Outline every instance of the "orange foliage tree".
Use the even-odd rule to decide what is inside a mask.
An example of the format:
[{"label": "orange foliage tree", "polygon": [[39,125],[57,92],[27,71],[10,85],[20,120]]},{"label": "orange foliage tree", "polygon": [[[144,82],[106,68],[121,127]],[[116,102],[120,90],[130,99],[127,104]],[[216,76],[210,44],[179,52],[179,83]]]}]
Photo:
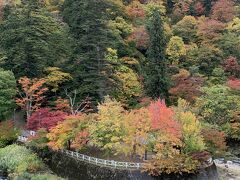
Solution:
[{"label": "orange foliage tree", "polygon": [[60,123],[55,127],[50,130],[50,133],[47,134],[49,141],[48,145],[53,149],[56,150],[65,148],[72,149],[70,148],[80,149],[85,145],[87,144],[89,137],[88,128],[87,130],[88,125],[87,125],[92,116],[90,115],[86,115],[82,114],[84,115],[73,116],[69,116],[61,123]]},{"label": "orange foliage tree", "polygon": [[159,98],[159,100],[150,104],[149,109],[151,122],[151,126],[153,130],[157,130],[162,132],[164,134],[171,134],[173,138],[180,138],[181,136],[181,131],[180,126],[178,122],[174,120],[174,112],[173,108],[167,107],[164,100],[160,100]]},{"label": "orange foliage tree", "polygon": [[149,42],[149,36],[145,27],[141,26],[134,28],[133,33],[128,37],[128,41],[130,42],[134,42],[137,48],[141,50],[143,50],[147,49]]},{"label": "orange foliage tree", "polygon": [[237,77],[240,77],[240,66],[237,60],[237,58],[231,56],[229,57],[225,60],[225,61],[223,65],[225,72],[227,72],[229,75]]},{"label": "orange foliage tree", "polygon": [[71,109],[70,104],[68,99],[64,99],[60,97],[58,97],[58,98],[55,102],[55,109],[61,111],[65,112],[69,114],[71,113]]},{"label": "orange foliage tree", "polygon": [[143,19],[145,16],[145,11],[142,5],[137,1],[133,1],[128,7],[127,5],[126,11],[127,9],[127,14],[132,18],[134,19],[137,18]]},{"label": "orange foliage tree", "polygon": [[197,35],[204,41],[213,41],[218,40],[221,36],[221,34],[226,26],[225,24],[221,22],[214,19],[206,18],[204,19],[199,21],[198,30]]},{"label": "orange foliage tree", "polygon": [[181,128],[180,124],[176,121],[174,119],[174,112],[173,108],[169,107],[167,107],[164,101],[159,99],[158,101],[154,102],[151,103],[149,107],[149,112],[151,124],[151,127],[155,136],[155,141],[154,150],[156,153],[154,160],[158,161],[166,158],[170,158],[180,153],[179,147],[183,146],[182,145],[181,138],[182,134],[181,133]]},{"label": "orange foliage tree", "polygon": [[153,130],[152,135],[155,136],[155,141],[154,148],[155,154],[152,160],[151,160],[145,165],[144,170],[150,174],[156,176],[162,173],[168,173],[193,172],[196,170],[199,163],[190,156],[183,153],[182,154],[180,150],[183,145],[182,138],[181,126],[179,122],[175,120],[175,114],[173,108],[167,106],[163,100],[159,100],[151,103],[149,107],[150,118],[152,130]]},{"label": "orange foliage tree", "polygon": [[240,90],[240,79],[234,78],[229,78],[227,82],[227,86],[234,90]]},{"label": "orange foliage tree", "polygon": [[18,82],[20,86],[19,91],[19,98],[16,99],[16,103],[23,109],[26,111],[27,117],[28,118],[31,116],[32,112],[33,112],[40,108],[42,102],[45,97],[44,94],[48,89],[49,88],[44,87],[45,81],[44,79],[40,79],[34,78],[35,79],[30,79],[27,77],[23,77],[19,79]]}]

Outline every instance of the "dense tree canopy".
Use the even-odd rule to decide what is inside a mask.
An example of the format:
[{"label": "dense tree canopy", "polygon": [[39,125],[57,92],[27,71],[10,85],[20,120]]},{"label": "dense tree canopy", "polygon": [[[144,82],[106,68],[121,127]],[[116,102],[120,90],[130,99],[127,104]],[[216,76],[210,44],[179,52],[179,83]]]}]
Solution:
[{"label": "dense tree canopy", "polygon": [[56,65],[60,66],[67,58],[69,49],[68,45],[67,37],[65,31],[65,27],[61,25],[59,21],[52,17],[38,1],[29,0],[16,9],[12,8],[9,14],[1,25],[1,34],[0,32],[1,39],[0,43],[2,48],[6,55],[6,58],[3,67],[7,69],[12,70],[17,78],[23,76],[34,77],[38,77],[42,75],[43,71],[46,67]]},{"label": "dense tree canopy", "polygon": [[9,113],[13,113],[14,105],[14,99],[13,99],[16,94],[16,81],[14,75],[11,71],[5,71],[2,69],[0,69],[0,121],[3,120],[4,120],[9,117]]},{"label": "dense tree canopy", "polygon": [[[91,155],[92,151],[98,152],[97,156],[140,162],[143,158],[147,161],[144,169],[152,175],[158,175],[162,173],[187,173],[194,172],[210,158],[209,152],[215,156],[223,156],[227,148],[226,144],[227,140],[240,140],[240,38],[239,0],[125,0],[12,0],[0,5],[0,120],[6,120],[12,117],[16,120],[20,119],[20,114],[24,113],[23,118],[27,123],[26,128],[38,131],[36,136],[31,138],[31,144],[42,148],[48,146],[54,150],[67,149],[82,151]],[[2,145],[14,141],[16,132],[12,123],[0,123]],[[11,131],[7,132],[8,126]]]}]

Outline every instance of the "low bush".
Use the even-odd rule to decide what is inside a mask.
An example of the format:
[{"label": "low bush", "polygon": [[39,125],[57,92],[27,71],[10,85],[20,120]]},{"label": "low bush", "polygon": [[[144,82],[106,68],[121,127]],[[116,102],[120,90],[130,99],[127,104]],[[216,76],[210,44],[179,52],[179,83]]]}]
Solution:
[{"label": "low bush", "polygon": [[17,177],[17,180],[64,180],[64,179],[48,173],[42,174],[35,174],[25,173]]},{"label": "low bush", "polygon": [[2,148],[12,143],[17,140],[18,134],[18,130],[14,128],[13,122],[11,121],[2,121],[4,122],[0,122],[0,148]]},{"label": "low bush", "polygon": [[10,174],[16,175],[20,175],[26,172],[33,173],[43,169],[44,167],[44,165],[42,161],[38,159],[38,157],[25,147],[14,144],[1,149],[0,150],[0,169],[1,169],[8,172]]}]

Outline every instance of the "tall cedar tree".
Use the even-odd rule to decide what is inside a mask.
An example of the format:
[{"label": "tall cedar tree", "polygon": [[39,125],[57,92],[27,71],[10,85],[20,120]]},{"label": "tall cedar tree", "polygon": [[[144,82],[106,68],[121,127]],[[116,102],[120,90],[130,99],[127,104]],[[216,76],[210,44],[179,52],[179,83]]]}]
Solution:
[{"label": "tall cedar tree", "polygon": [[165,38],[163,23],[160,10],[159,11],[156,7],[155,9],[153,9],[149,17],[148,22],[149,20],[148,25],[147,27],[150,38],[150,44],[148,50],[148,57],[149,61],[147,65],[146,74],[147,72],[146,81],[146,90],[148,95],[154,98],[157,98],[168,99],[168,89],[169,87],[167,73],[167,64],[165,56],[166,44],[166,36]]},{"label": "tall cedar tree", "polygon": [[7,69],[12,70],[17,78],[23,76],[34,77],[38,77],[42,75],[43,69],[49,66],[54,66],[60,65],[64,62],[68,55],[68,45],[67,41],[66,32],[63,26],[45,10],[44,5],[38,1],[34,0],[26,0],[20,5],[16,8],[12,7],[9,14],[6,18],[3,23],[0,27],[0,45],[4,50],[7,57],[3,66]]},{"label": "tall cedar tree", "polygon": [[112,70],[112,64],[105,59],[106,52],[107,48],[111,47],[115,47],[118,42],[118,40],[110,29],[107,25],[108,21],[115,16],[118,12],[117,8],[112,1],[111,3],[105,0],[83,0],[79,1],[73,0],[65,0],[63,7],[63,17],[65,22],[67,22],[70,27],[70,30],[74,38],[75,38],[76,46],[74,50],[74,56],[71,61],[69,69],[73,72],[73,76],[75,80],[74,84],[72,88],[78,88],[79,96],[83,98],[87,96],[91,97],[96,100],[102,100],[104,96],[110,94],[112,86],[111,76]]}]

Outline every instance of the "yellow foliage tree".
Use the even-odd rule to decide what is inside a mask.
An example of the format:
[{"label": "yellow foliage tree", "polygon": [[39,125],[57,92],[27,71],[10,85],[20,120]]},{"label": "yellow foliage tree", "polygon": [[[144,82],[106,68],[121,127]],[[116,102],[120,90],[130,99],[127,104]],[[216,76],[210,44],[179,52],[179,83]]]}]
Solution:
[{"label": "yellow foliage tree", "polygon": [[201,130],[202,128],[200,123],[197,119],[196,115],[189,111],[188,112],[189,106],[189,105],[185,100],[181,99],[179,99],[178,102],[178,106],[175,111],[176,117],[176,119],[180,122],[182,131],[183,139],[183,145],[184,143],[183,149],[185,153],[199,152],[200,151],[204,150],[205,148],[204,140],[201,134]]},{"label": "yellow foliage tree", "polygon": [[180,57],[181,57],[186,55],[186,49],[183,41],[181,37],[176,36],[172,36],[167,46],[166,53],[169,57],[169,58],[173,64],[178,64]]},{"label": "yellow foliage tree", "polygon": [[115,100],[107,96],[105,99],[104,103],[100,104],[99,103],[98,110],[97,121],[90,126],[91,134],[91,140],[93,144],[104,150],[109,154],[115,150],[116,154],[123,140],[125,133],[124,122],[124,118],[123,116],[124,110],[121,104]]},{"label": "yellow foliage tree", "polygon": [[72,79],[71,75],[68,73],[62,72],[60,68],[56,67],[49,67],[45,69],[45,70],[48,75],[45,77],[46,83],[48,86],[52,87],[51,91],[55,92],[59,89],[59,85],[64,82],[68,81]]},{"label": "yellow foliage tree", "polygon": [[151,128],[150,121],[149,113],[147,108],[142,108],[140,109],[131,111],[124,116],[124,126],[126,130],[126,134],[124,138],[124,143],[122,144],[121,151],[125,153],[127,155],[138,155],[143,156],[146,150],[147,150],[148,144],[149,133]]}]

